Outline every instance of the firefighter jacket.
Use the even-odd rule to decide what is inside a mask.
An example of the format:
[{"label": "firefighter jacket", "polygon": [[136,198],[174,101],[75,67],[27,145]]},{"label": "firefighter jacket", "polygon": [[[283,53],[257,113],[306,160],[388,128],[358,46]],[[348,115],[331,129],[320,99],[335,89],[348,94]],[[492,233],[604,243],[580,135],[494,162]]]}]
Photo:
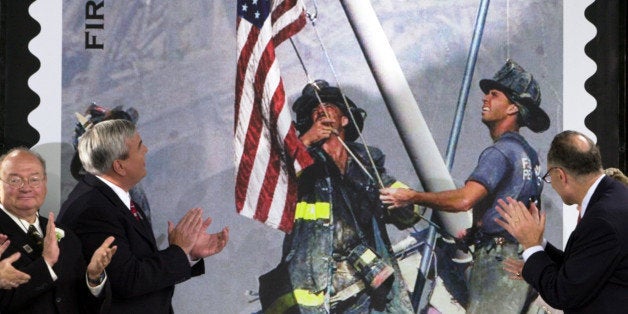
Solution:
[{"label": "firefighter jacket", "polygon": [[[308,148],[316,162],[299,174],[298,200],[293,231],[284,238],[282,260],[277,268],[260,278],[260,298],[265,313],[283,313],[287,312],[314,313],[344,312],[335,307],[346,308],[348,312],[365,312],[352,302],[365,299],[367,306],[389,313],[412,313],[411,303],[392,250],[385,224],[389,222],[402,229],[412,226],[419,218],[418,209],[413,206],[389,211],[383,207],[379,199],[379,189],[377,177],[369,160],[365,146],[359,143],[347,142],[349,148],[365,169],[360,166],[353,157],[349,157],[345,173],[341,174],[331,157],[319,147]],[[384,155],[378,148],[368,147],[385,187],[407,187],[387,174],[384,167]],[[372,279],[381,265],[388,265],[395,272],[380,287],[372,288]],[[368,268],[354,266],[350,257],[360,254],[374,270],[366,276]]]}]

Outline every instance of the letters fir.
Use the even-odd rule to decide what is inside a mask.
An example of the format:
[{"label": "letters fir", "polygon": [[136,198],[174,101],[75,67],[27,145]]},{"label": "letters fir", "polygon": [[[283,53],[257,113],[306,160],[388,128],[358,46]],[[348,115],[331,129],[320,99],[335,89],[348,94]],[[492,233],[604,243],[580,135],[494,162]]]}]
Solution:
[{"label": "letters fir", "polygon": [[101,35],[104,29],[104,13],[98,11],[104,7],[104,1],[97,3],[91,0],[86,2],[85,7],[85,49],[104,49],[104,42],[97,37]]}]

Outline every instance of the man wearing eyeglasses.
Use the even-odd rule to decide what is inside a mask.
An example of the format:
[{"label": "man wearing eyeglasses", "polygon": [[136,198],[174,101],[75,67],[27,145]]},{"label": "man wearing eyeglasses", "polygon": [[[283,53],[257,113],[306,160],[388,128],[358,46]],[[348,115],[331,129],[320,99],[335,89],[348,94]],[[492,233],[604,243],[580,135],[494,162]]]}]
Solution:
[{"label": "man wearing eyeglasses", "polygon": [[10,244],[4,253],[11,254],[19,253],[19,258],[13,263],[16,268],[30,276],[30,280],[12,289],[0,291],[0,313],[97,313],[107,310],[101,307],[109,297],[105,269],[117,248],[110,246],[115,238],[110,237],[100,244],[87,265],[82,253],[80,241],[72,232],[55,227],[53,213],[49,214],[48,219],[39,216],[39,210],[45,199],[47,191],[46,183],[45,162],[39,155],[24,148],[17,148],[0,157],[0,232],[10,238]]},{"label": "man wearing eyeglasses", "polygon": [[540,201],[542,185],[538,155],[519,132],[520,127],[527,127],[534,132],[543,132],[549,128],[550,120],[547,114],[540,108],[541,98],[540,88],[533,76],[516,63],[510,60],[491,79],[480,80],[480,87],[485,94],[482,100],[481,114],[483,123],[487,126],[494,143],[481,153],[476,167],[466,181],[464,186],[456,190],[431,193],[418,192],[410,189],[382,189],[380,197],[383,203],[395,208],[413,203],[448,212],[461,212],[473,209],[473,228],[457,234],[467,242],[474,244],[473,261],[469,281],[469,303],[466,313],[520,313],[524,307],[529,287],[525,282],[509,280],[503,269],[502,261],[509,257],[518,258],[519,246],[515,239],[493,220],[499,216],[495,208],[498,199],[510,196],[527,204]]},{"label": "man wearing eyeglasses", "polygon": [[568,239],[564,252],[551,245],[543,238],[546,216],[546,212],[540,212],[533,202],[529,208],[524,204],[513,199],[500,200],[498,210],[502,218],[495,221],[516,238],[524,248],[523,256],[525,261],[522,272],[523,278],[535,288],[549,305],[569,313],[624,313],[628,307],[628,189],[624,184],[605,175],[602,166],[600,152],[591,139],[578,132],[572,131],[564,131],[555,137],[548,152],[547,160],[549,168],[543,179],[550,184],[567,205],[578,205],[578,223]]}]

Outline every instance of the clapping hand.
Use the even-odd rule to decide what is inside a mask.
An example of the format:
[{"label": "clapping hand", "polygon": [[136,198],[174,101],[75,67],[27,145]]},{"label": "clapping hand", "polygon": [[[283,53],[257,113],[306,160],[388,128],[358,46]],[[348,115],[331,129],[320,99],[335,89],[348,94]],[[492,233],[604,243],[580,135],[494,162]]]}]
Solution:
[{"label": "clapping hand", "polygon": [[[31,276],[18,270],[13,267],[12,263],[18,260],[20,256],[20,252],[17,252],[4,259],[0,260],[0,289],[9,289],[14,288],[20,285],[29,281]],[[0,257],[5,252],[8,247],[10,243],[6,235],[0,233]]]},{"label": "clapping hand", "polygon": [[87,276],[93,280],[97,280],[105,270],[105,269],[109,264],[113,256],[117,250],[117,246],[111,246],[111,245],[115,239],[113,236],[109,236],[102,244],[93,254],[90,261],[89,265],[87,267]]},{"label": "clapping hand", "polygon": [[501,199],[498,200],[498,206],[495,208],[502,218],[495,218],[495,222],[505,229],[508,232],[526,249],[536,245],[541,245],[546,221],[546,214],[544,211],[540,213],[535,203],[531,203],[529,211],[523,203],[507,196],[507,202]]},{"label": "clapping hand", "polygon": [[507,259],[503,261],[504,270],[509,273],[509,277],[510,279],[519,280],[523,280],[522,276],[522,272],[524,264],[524,260],[516,259],[509,257]]},{"label": "clapping hand", "polygon": [[191,208],[175,226],[172,222],[168,221],[168,238],[170,245],[176,245],[182,248],[183,251],[188,255],[192,249],[196,242],[203,223],[202,218],[202,209],[198,208]]},{"label": "clapping hand", "polygon": [[50,211],[48,218],[48,222],[46,228],[46,234],[43,241],[43,249],[42,256],[49,266],[52,267],[57,262],[60,253],[58,244],[58,240],[56,234],[56,229],[54,221],[54,214]]},{"label": "clapping hand", "polygon": [[195,260],[213,255],[219,253],[226,245],[228,241],[229,235],[229,227],[224,227],[220,232],[211,234],[206,232],[207,229],[210,225],[212,220],[209,216],[203,223],[197,239],[195,244],[190,253],[190,257]]}]

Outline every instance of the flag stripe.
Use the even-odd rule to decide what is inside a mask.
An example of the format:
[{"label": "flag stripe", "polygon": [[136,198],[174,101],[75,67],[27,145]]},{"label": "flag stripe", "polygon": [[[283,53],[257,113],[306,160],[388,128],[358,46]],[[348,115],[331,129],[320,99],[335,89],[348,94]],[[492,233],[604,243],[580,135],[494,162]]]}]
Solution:
[{"label": "flag stripe", "polygon": [[[238,74],[243,73],[242,77],[237,76],[236,87],[236,128],[235,133],[236,143],[235,147],[237,172],[236,183],[236,208],[237,212],[241,212],[244,207],[244,203],[247,198],[250,176],[252,173],[254,163],[257,152],[258,142],[261,132],[261,122],[258,115],[255,111],[255,91],[250,84],[243,84],[248,80],[253,81],[252,74],[258,70],[256,60],[261,53],[259,51],[263,40],[269,41],[260,36],[261,30],[248,23],[242,22],[239,26],[238,32],[246,33],[248,36],[243,36],[246,40],[241,51],[238,64]],[[251,210],[242,214],[250,217],[252,208],[248,206]],[[246,150],[247,154],[243,154]]]},{"label": "flag stripe", "polygon": [[[238,47],[238,57],[236,79],[236,93],[235,98],[236,102],[235,109],[235,114],[234,127],[237,127],[239,115],[240,105],[242,94],[242,89],[248,68],[251,56],[253,52],[253,47],[259,34],[259,29],[250,27],[250,24],[246,23],[240,23],[241,18],[238,18],[238,35],[242,33],[245,38],[243,47]],[[238,36],[238,45],[241,41],[240,35]]]},{"label": "flag stripe", "polygon": [[[306,22],[305,17],[305,12],[302,10],[296,10],[296,8],[292,8],[294,9],[285,13],[280,16],[275,17],[275,13],[274,11],[272,17],[277,20],[274,23],[276,29],[278,29],[274,35],[273,38],[274,45],[277,46],[281,43],[287,39],[304,27]],[[297,17],[297,20],[293,22],[290,21]]]},{"label": "flag stripe", "polygon": [[[240,164],[241,168],[238,172],[238,176],[236,180],[236,187],[247,187],[244,198],[247,203],[253,202],[257,199],[261,189],[264,187],[266,174],[264,165],[268,165],[270,157],[270,139],[269,130],[264,125],[263,117],[269,117],[268,106],[262,105],[267,103],[268,96],[263,94],[268,91],[265,87],[266,79],[273,76],[276,72],[272,65],[267,67],[266,64],[274,64],[274,47],[268,43],[259,60],[259,64],[263,66],[258,67],[254,77],[252,89],[253,97],[252,108],[244,145],[244,152],[248,153],[243,155]],[[254,215],[253,210],[258,207],[255,203],[251,203],[248,207],[249,211],[244,213],[246,215]],[[249,184],[249,180],[248,175],[254,176],[254,184]]]},{"label": "flag stripe", "polygon": [[238,48],[236,77],[234,134],[236,177],[236,211],[244,216],[261,221],[274,228],[286,231],[292,229],[297,193],[295,172],[313,162],[306,149],[298,139],[289,111],[285,105],[286,97],[284,88],[275,54],[275,47],[302,29],[305,24],[305,13],[299,0],[254,1],[250,0],[238,0],[238,18],[236,23]]},{"label": "flag stripe", "polygon": [[[273,204],[273,201],[284,199],[285,195],[279,195],[280,191],[276,191],[279,175],[286,175],[280,171],[281,167],[279,155],[282,149],[282,145],[278,142],[279,134],[270,134],[271,144],[271,151],[268,166],[266,170],[266,174],[258,200],[255,218],[261,221],[266,221],[270,211],[278,206],[283,210],[283,204],[279,205]],[[282,105],[285,101],[285,96],[283,88],[271,88],[265,90],[276,90],[270,103],[273,104],[271,114],[270,122],[277,121],[278,112],[277,114],[278,105]],[[270,80],[279,78],[278,74],[266,77]],[[278,129],[271,125],[269,131]],[[275,213],[273,221],[277,221],[276,218],[277,213]],[[282,85],[280,78],[277,85]],[[267,85],[274,84],[271,80]]]},{"label": "flag stripe", "polygon": [[[260,117],[268,117],[268,124],[264,131],[264,135],[260,141],[265,140],[270,141],[266,147],[270,148],[267,155],[261,156],[264,160],[261,164],[266,164],[267,166],[264,172],[264,179],[261,185],[257,202],[255,218],[261,221],[266,221],[277,181],[278,170],[280,161],[276,150],[282,148],[277,145],[277,135],[272,125],[273,117],[271,113],[272,111],[273,101],[277,101],[274,98],[266,101],[270,106],[260,106],[262,111]],[[254,83],[256,91],[262,91],[263,95],[258,95],[266,99],[270,98],[269,92],[274,90],[277,95],[276,87],[274,87],[274,80],[279,78],[279,73],[276,67],[277,63],[273,61],[273,65],[269,67],[267,71],[264,71],[255,76],[261,78]],[[274,48],[269,43],[259,63],[267,62],[267,60],[274,60]],[[262,170],[261,165],[257,170]]]}]

